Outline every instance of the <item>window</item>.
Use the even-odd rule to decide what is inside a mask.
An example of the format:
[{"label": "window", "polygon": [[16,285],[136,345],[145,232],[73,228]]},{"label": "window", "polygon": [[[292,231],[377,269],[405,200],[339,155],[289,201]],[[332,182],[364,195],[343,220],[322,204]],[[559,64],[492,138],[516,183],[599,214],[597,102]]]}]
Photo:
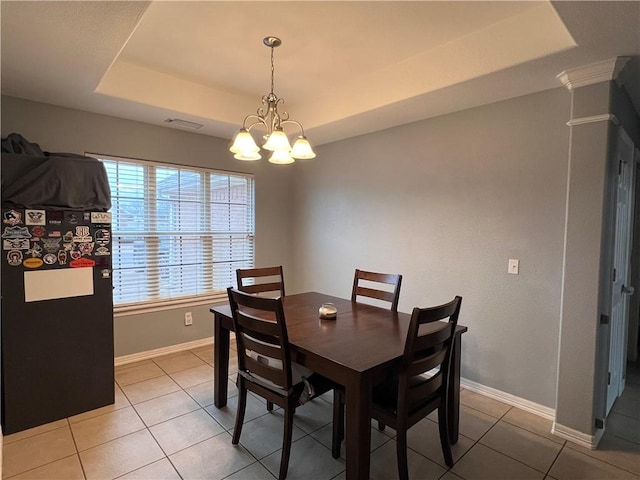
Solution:
[{"label": "window", "polygon": [[97,155],[92,155],[102,161],[108,174],[112,197],[112,252],[114,295],[114,303],[119,311],[143,307],[169,305],[197,300],[210,300],[226,295],[225,288],[235,284],[235,269],[253,267],[254,249],[254,181],[252,176],[204,169]]}]

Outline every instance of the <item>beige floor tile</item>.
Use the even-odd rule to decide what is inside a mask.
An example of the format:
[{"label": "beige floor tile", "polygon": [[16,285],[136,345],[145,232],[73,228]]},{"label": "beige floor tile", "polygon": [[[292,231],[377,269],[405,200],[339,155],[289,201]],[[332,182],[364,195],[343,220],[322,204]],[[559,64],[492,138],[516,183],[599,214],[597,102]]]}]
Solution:
[{"label": "beige floor tile", "polygon": [[623,396],[617,399],[614,404],[612,408],[612,412],[627,416],[640,421],[640,396],[636,397],[632,395],[623,395]]},{"label": "beige floor tile", "polygon": [[[294,425],[307,433],[313,432],[332,422],[333,418],[333,406],[323,400],[318,398],[299,406],[296,410],[294,418]],[[281,415],[284,413],[280,410],[277,413]]]},{"label": "beige floor tile", "polygon": [[[214,404],[214,381],[203,383],[185,389],[186,392],[203,407],[206,407]],[[238,392],[235,383],[228,381],[227,386],[227,398],[237,396]]]},{"label": "beige floor tile", "polygon": [[[240,439],[240,442],[255,458],[260,459],[273,453],[282,447],[284,423],[284,418],[274,413],[270,413],[259,417],[250,421],[244,423]],[[293,442],[305,435],[305,433],[294,425],[293,430]]]},{"label": "beige floor tile", "polygon": [[130,406],[131,404],[118,385],[116,383],[115,388],[115,400],[114,404],[92,410],[70,417],[69,418],[69,423],[73,424],[81,421],[118,410]]},{"label": "beige floor tile", "polygon": [[467,480],[477,480],[481,479],[492,480],[511,480],[515,479],[522,480],[542,480],[545,474],[523,464],[507,456],[476,443],[454,466],[452,472],[462,477]]},{"label": "beige floor tile", "polygon": [[480,441],[480,443],[521,462],[535,469],[544,473],[548,471],[563,446],[523,429],[505,422],[498,422]]},{"label": "beige floor tile", "polygon": [[200,384],[208,382],[213,380],[213,366],[206,364],[204,364],[199,366],[175,372],[171,374],[172,379],[184,389]]},{"label": "beige floor tile", "polygon": [[115,368],[115,372],[117,373],[130,368],[143,366],[152,364],[154,362],[150,359],[145,359],[147,360],[142,360],[134,362],[124,364],[116,366]]},{"label": "beige floor tile", "polygon": [[[333,424],[331,423],[312,433],[311,436],[322,443],[327,448],[331,449],[332,447]],[[371,429],[371,434],[370,449],[371,451],[375,450],[390,440],[390,437],[375,427]],[[346,459],[346,444],[343,440],[341,444],[341,457]]]},{"label": "beige floor tile", "polygon": [[549,472],[551,476],[559,480],[593,480],[638,479],[636,475],[603,462],[592,457],[581,453],[565,446]]},{"label": "beige floor tile", "polygon": [[66,426],[26,438],[3,446],[3,476],[10,477],[28,471],[74,454],[77,452],[73,440],[70,427]]},{"label": "beige floor tile", "polygon": [[[289,462],[287,478],[294,479],[301,479],[328,480],[333,478],[345,469],[345,461],[342,459],[334,459],[331,454],[331,451],[310,436],[306,436],[299,440],[292,443],[291,452]],[[261,462],[273,475],[277,477],[279,472],[281,457],[281,449],[264,458]]]},{"label": "beige floor tile", "polygon": [[[375,451],[371,454],[370,475],[371,479],[376,480],[392,480],[398,478],[397,449],[395,440],[391,440]],[[438,479],[447,471],[439,465],[410,449],[407,451],[409,478],[424,480]]]},{"label": "beige floor tile", "polygon": [[506,414],[512,407],[511,406],[485,396],[466,389],[462,389],[460,395],[460,400],[461,404],[482,412],[493,417],[499,418]]},{"label": "beige floor tile", "polygon": [[164,454],[149,432],[145,429],[79,453],[87,480],[98,479],[112,479],[150,464],[163,458]]},{"label": "beige floor tile", "polygon": [[459,433],[473,440],[478,440],[499,420],[494,417],[488,415],[477,410],[461,405],[460,410]]},{"label": "beige floor tile", "polygon": [[231,438],[228,433],[224,433],[204,441],[170,456],[171,462],[183,479],[201,479],[216,480],[224,478],[231,474],[239,471],[257,461],[240,445],[234,447],[231,443]]},{"label": "beige floor tile", "polygon": [[553,441],[560,444],[564,444],[565,440],[552,434],[551,432],[552,426],[552,421],[538,415],[513,407],[501,420],[525,429],[544,437],[549,440]]},{"label": "beige floor tile", "polygon": [[170,377],[165,375],[125,386],[122,389],[125,394],[131,403],[135,404],[180,390],[180,386],[175,383]]},{"label": "beige floor tile", "polygon": [[150,428],[151,432],[164,451],[166,455],[170,455],[195,444],[224,432],[224,428],[202,409],[200,409],[156,425]]},{"label": "beige floor tile", "polygon": [[165,375],[165,372],[153,362],[150,362],[116,371],[115,378],[120,387],[121,387],[153,378]]},{"label": "beige floor tile", "polygon": [[214,364],[213,347],[213,343],[212,345],[196,348],[198,349],[192,349],[191,352],[196,355],[205,362],[210,364]]},{"label": "beige floor tile", "polygon": [[606,432],[595,451],[569,442],[567,442],[566,447],[577,451],[640,476],[640,445],[617,437]]},{"label": "beige floor tile", "polygon": [[439,480],[465,480],[463,478],[459,476],[450,471],[446,472]]},{"label": "beige floor tile", "polygon": [[135,405],[134,407],[147,426],[152,426],[170,419],[200,409],[199,405],[190,397],[183,390],[163,396],[155,398]]},{"label": "beige floor tile", "polygon": [[131,472],[118,478],[120,480],[181,480],[180,477],[170,462],[167,458],[164,458],[151,464]]},{"label": "beige floor tile", "polygon": [[145,426],[132,406],[72,424],[71,427],[78,450],[83,451],[125,435],[144,429]]},{"label": "beige floor tile", "polygon": [[77,454],[58,460],[38,468],[20,474],[11,478],[11,480],[84,480],[84,474]]},{"label": "beige floor tile", "polygon": [[[214,405],[210,405],[205,408],[206,411],[227,430],[232,429],[235,423],[235,419],[238,397],[237,396],[228,399],[226,407],[219,408]],[[248,394],[244,420],[247,422],[262,415],[267,414],[266,404],[252,395]]]},{"label": "beige floor tile", "polygon": [[257,462],[233,474],[224,480],[274,480],[275,477],[260,463]]},{"label": "beige floor tile", "polygon": [[60,420],[35,427],[12,434],[3,437],[3,442],[5,445],[36,435],[43,433],[63,427],[70,425],[66,418]]},{"label": "beige floor tile", "polygon": [[167,373],[171,373],[207,364],[199,357],[190,351],[186,351],[175,354],[155,358],[152,360]]},{"label": "beige floor tile", "polygon": [[[425,418],[408,430],[407,441],[409,447],[443,467],[448,468],[445,463],[441,446],[439,432],[439,428],[437,424]],[[456,461],[473,446],[474,441],[460,434],[458,442],[452,446],[452,451],[454,462]]]},{"label": "beige floor tile", "polygon": [[640,444],[640,420],[635,419],[630,417],[613,412],[611,412],[606,419],[606,431],[616,436],[632,442]]}]

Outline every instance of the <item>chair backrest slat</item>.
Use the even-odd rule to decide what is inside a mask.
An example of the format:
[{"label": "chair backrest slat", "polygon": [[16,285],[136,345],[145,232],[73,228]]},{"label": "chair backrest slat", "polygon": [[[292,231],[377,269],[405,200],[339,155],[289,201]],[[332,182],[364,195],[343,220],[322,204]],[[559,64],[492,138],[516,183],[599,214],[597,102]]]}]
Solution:
[{"label": "chair backrest slat", "polygon": [[[384,301],[391,302],[391,311],[397,311],[401,285],[402,275],[396,274],[388,274],[364,271],[357,269],[355,270],[351,301],[355,302],[358,296],[362,296]],[[369,285],[365,286],[360,285],[360,281],[365,281],[391,285],[393,286],[392,291],[377,289]]]},{"label": "chair backrest slat", "polygon": [[253,294],[272,292],[279,292],[279,296],[285,296],[285,291],[283,271],[282,265],[281,266],[267,267],[248,269],[236,269],[237,286],[240,291]]},{"label": "chair backrest slat", "polygon": [[[290,390],[292,386],[291,361],[289,344],[283,307],[281,298],[273,298],[259,297],[231,288],[227,289],[231,309],[238,351],[238,369],[244,376],[251,375],[256,375],[273,383],[276,387],[286,391]],[[270,359],[281,361],[281,368],[274,368]],[[257,355],[265,357],[264,363],[258,359]],[[250,357],[250,352],[255,352],[256,358]]]},{"label": "chair backrest slat", "polygon": [[408,393],[408,405],[414,405],[420,403],[420,401],[430,396],[443,386],[443,380],[442,373],[440,370],[438,373],[426,381],[411,388]]},{"label": "chair backrest slat", "polygon": [[[440,394],[444,398],[446,394],[446,382],[451,361],[452,347],[462,299],[458,295],[449,303],[435,307],[422,309],[414,307],[408,331],[402,365],[399,373],[398,404],[399,414],[408,414],[413,408],[418,409],[427,398]],[[434,330],[434,322],[447,320],[446,327]],[[420,325],[431,324],[427,329],[428,333],[420,334]],[[435,374],[428,378],[422,374],[439,367]]]}]

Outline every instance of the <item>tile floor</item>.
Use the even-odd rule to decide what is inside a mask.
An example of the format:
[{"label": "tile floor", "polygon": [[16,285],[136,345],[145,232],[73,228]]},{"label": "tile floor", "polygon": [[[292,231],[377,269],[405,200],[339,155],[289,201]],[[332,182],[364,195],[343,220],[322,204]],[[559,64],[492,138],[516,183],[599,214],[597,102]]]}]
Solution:
[{"label": "tile floor", "polygon": [[[231,439],[237,394],[233,383],[235,364],[231,362],[229,405],[221,410],[213,406],[212,347],[204,347],[116,368],[116,401],[113,405],[4,437],[3,477],[14,479],[239,479],[274,479],[279,467],[283,420],[278,411],[267,412],[264,402],[250,396],[240,446],[231,446]],[[454,448],[455,464],[449,471],[444,465],[433,415],[412,428],[409,438],[409,477],[420,480],[501,479],[640,479],[640,369],[630,369],[625,395],[618,400],[608,420],[608,429],[599,449],[594,452],[550,435],[551,422],[521,410],[466,390],[461,392],[460,440]],[[333,459],[330,452],[332,409],[328,397],[317,399],[297,410],[288,479],[345,479],[345,458]],[[384,480],[397,478],[394,430],[379,431],[372,427],[371,479]]]}]

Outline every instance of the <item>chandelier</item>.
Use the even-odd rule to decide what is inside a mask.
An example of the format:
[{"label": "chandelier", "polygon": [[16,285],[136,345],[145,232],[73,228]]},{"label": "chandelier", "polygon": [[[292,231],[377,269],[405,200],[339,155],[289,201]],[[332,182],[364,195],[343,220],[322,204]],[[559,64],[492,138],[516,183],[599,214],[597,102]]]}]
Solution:
[{"label": "chandelier", "polygon": [[[266,131],[262,148],[272,152],[268,162],[279,164],[287,164],[292,163],[297,159],[310,159],[316,156],[309,142],[304,134],[304,129],[300,123],[290,119],[287,112],[278,113],[278,104],[284,103],[284,99],[278,97],[274,92],[274,48],[281,46],[281,40],[276,37],[271,36],[263,38],[263,43],[271,49],[271,92],[262,97],[262,106],[257,109],[256,114],[247,115],[243,121],[242,128],[236,133],[230,150],[238,160],[252,161],[261,159],[260,149],[249,132],[254,126],[262,126]],[[300,133],[292,147],[286,134],[282,127],[289,124],[295,125],[300,129]]]}]

